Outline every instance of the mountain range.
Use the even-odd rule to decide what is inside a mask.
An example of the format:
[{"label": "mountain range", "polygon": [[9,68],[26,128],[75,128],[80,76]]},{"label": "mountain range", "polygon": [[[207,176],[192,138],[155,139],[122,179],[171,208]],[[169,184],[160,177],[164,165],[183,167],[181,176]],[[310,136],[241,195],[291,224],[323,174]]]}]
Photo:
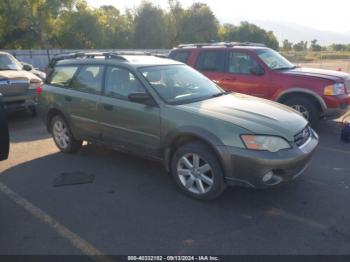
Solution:
[{"label": "mountain range", "polygon": [[266,30],[270,30],[274,32],[279,41],[282,42],[285,38],[294,43],[301,41],[307,41],[309,42],[314,39],[317,39],[319,44],[324,45],[330,45],[334,43],[341,44],[350,44],[350,31],[347,33],[341,33],[330,31],[325,31],[317,29],[307,26],[303,26],[296,23],[288,22],[280,22],[270,21],[256,20],[251,22]]}]

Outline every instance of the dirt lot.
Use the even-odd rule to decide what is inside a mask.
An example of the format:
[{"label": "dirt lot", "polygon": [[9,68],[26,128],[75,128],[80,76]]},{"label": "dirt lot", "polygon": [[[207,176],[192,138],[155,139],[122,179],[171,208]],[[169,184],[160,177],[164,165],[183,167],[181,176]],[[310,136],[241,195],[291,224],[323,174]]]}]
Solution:
[{"label": "dirt lot", "polygon": [[303,67],[318,68],[333,70],[337,70],[340,68],[342,71],[350,73],[350,60],[348,59],[346,60],[321,60],[313,62],[303,63],[295,63],[295,64]]},{"label": "dirt lot", "polygon": [[[319,130],[320,144],[310,166],[300,178],[290,184],[269,190],[254,190],[242,188],[230,188],[218,199],[212,202],[202,202],[191,199],[178,192],[172,180],[160,164],[90,145],[84,146],[80,153],[73,155],[60,154],[40,121],[27,115],[17,114],[10,118],[11,136],[11,154],[9,160],[0,163],[0,254],[64,254],[105,255],[118,254],[171,254],[175,255],[200,254],[350,254],[350,175],[350,145],[339,141],[339,124],[330,120],[323,122]],[[70,186],[53,187],[54,180],[63,172],[78,172],[95,176],[93,183]]]}]

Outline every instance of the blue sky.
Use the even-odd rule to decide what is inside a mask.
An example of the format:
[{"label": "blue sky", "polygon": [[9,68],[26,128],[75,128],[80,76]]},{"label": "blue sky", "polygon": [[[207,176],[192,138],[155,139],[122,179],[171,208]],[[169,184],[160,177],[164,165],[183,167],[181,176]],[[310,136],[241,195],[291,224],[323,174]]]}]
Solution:
[{"label": "blue sky", "polygon": [[[199,0],[199,2],[203,2],[208,4],[214,12],[220,22],[231,22],[237,24],[240,20],[255,21],[264,21],[285,22],[296,23],[300,25],[311,27],[321,30],[343,33],[350,33],[350,0],[296,0],[291,1],[275,0],[235,0],[231,1],[217,0]],[[140,4],[141,0],[86,0],[89,4],[95,7],[102,5],[114,5],[119,9],[132,8]],[[168,6],[168,0],[153,0],[152,2],[164,8]],[[188,6],[197,1],[189,0],[179,0],[184,6]]]}]

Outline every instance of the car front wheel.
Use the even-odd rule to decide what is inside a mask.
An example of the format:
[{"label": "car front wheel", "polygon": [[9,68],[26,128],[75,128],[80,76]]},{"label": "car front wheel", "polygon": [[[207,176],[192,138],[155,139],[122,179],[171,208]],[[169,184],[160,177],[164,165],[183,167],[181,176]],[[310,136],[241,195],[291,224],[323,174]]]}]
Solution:
[{"label": "car front wheel", "polygon": [[297,111],[304,116],[304,118],[308,120],[312,127],[317,127],[318,124],[320,119],[320,114],[317,106],[314,101],[305,97],[294,97],[285,101],[285,104]]},{"label": "car front wheel", "polygon": [[80,148],[82,144],[82,141],[77,140],[74,138],[66,121],[61,115],[56,115],[51,121],[51,129],[53,138],[55,143],[60,150],[65,153],[72,153],[77,152]]},{"label": "car front wheel", "polygon": [[221,166],[214,152],[209,147],[202,143],[198,142],[191,142],[193,143],[186,144],[177,149],[172,158],[171,168],[172,174],[178,186],[183,192],[192,197],[198,199],[209,200],[217,198],[225,189],[224,176]]}]

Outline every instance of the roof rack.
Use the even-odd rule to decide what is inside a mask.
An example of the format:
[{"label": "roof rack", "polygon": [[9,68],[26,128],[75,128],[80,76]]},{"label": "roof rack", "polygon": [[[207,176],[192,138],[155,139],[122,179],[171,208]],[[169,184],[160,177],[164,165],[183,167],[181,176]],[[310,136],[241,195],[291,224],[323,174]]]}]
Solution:
[{"label": "roof rack", "polygon": [[198,43],[186,44],[182,44],[178,45],[178,48],[194,47],[198,48],[216,46],[225,47],[244,46],[251,46],[266,47],[266,45],[261,43],[243,42],[212,42],[208,43]]},{"label": "roof rack", "polygon": [[116,52],[112,51],[114,52],[84,52],[68,53],[64,53],[56,55],[54,58],[56,61],[68,59],[89,58],[101,57],[105,57],[105,59],[119,59],[124,61],[128,61],[127,60],[123,55],[145,55],[149,56],[153,55],[149,52],[131,51],[126,51]]}]

